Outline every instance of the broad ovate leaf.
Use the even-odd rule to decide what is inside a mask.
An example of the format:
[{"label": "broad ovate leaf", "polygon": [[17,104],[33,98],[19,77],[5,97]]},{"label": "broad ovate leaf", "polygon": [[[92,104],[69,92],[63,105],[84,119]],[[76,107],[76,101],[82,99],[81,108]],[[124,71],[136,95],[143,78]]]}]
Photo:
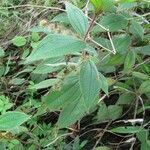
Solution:
[{"label": "broad ovate leaf", "polygon": [[81,35],[84,36],[89,26],[89,23],[87,18],[83,12],[79,8],[75,6],[70,3],[66,2],[66,9],[69,21],[70,21],[70,23],[75,30],[77,32]]},{"label": "broad ovate leaf", "polygon": [[0,115],[0,130],[5,131],[11,130],[12,129],[16,127],[21,125],[23,123],[27,121],[30,117],[24,113],[16,111],[10,111],[12,112],[7,112],[4,114]]},{"label": "broad ovate leaf", "polygon": [[64,128],[69,126],[70,125],[71,125],[82,118],[82,117],[86,115],[86,110],[87,110],[85,106],[84,101],[82,97],[78,97],[80,98],[76,101],[74,101],[68,105],[66,105],[66,106],[61,113],[58,120],[58,124],[59,128]]},{"label": "broad ovate leaf", "polygon": [[56,22],[68,24],[70,23],[68,17],[66,13],[61,13],[57,15],[50,21],[52,22]]},{"label": "broad ovate leaf", "polygon": [[35,90],[46,88],[53,86],[57,83],[58,83],[59,79],[55,79],[51,78],[53,79],[49,79],[42,81],[41,82],[34,85],[28,88],[31,89],[37,89]]},{"label": "broad ovate leaf", "polygon": [[109,119],[112,120],[119,119],[117,118],[121,117],[123,110],[121,106],[115,105],[111,105],[107,107],[109,108],[108,109]]},{"label": "broad ovate leaf", "polygon": [[86,47],[86,44],[80,40],[76,38],[71,36],[67,36],[56,34],[50,34],[44,38],[39,44],[36,49],[35,48],[26,60],[26,63],[30,63],[31,62],[40,60],[44,59],[44,60],[49,58],[53,58],[66,55],[69,54],[73,54],[82,50]]},{"label": "broad ovate leaf", "polygon": [[135,47],[131,49],[137,53],[144,55],[146,55],[150,56],[150,45],[145,45],[147,46]]},{"label": "broad ovate leaf", "polygon": [[[130,45],[131,41],[130,36],[123,34],[115,36],[114,37],[113,35],[112,40],[114,44],[114,46],[117,52],[121,53],[125,53],[128,49]],[[106,39],[108,38],[103,38],[99,37],[94,39],[96,40],[95,41],[104,47],[108,49],[112,49],[112,48],[110,40]]]},{"label": "broad ovate leaf", "polygon": [[149,131],[147,130],[143,130],[138,133],[136,135],[138,139],[141,143],[141,150],[146,150],[150,149],[150,140],[148,140],[149,138]]},{"label": "broad ovate leaf", "polygon": [[17,36],[13,38],[12,41],[12,42],[15,46],[20,47],[25,45],[27,41],[25,37],[21,36]]},{"label": "broad ovate leaf", "polygon": [[43,98],[44,101],[47,107],[51,110],[58,110],[65,107],[68,104],[79,99],[80,96],[81,98],[81,91],[80,93],[79,83],[77,79],[78,78],[71,79],[73,80],[69,80],[70,82],[65,83],[61,88],[61,90],[57,91],[50,92],[48,95]]},{"label": "broad ovate leaf", "polygon": [[140,23],[136,21],[132,20],[131,23],[130,29],[129,29],[131,33],[135,36],[136,39],[141,39],[142,41],[144,34],[144,29]]},{"label": "broad ovate leaf", "polygon": [[113,5],[113,1],[111,0],[91,0],[91,2],[95,8],[96,13],[101,13],[99,12],[110,10]]},{"label": "broad ovate leaf", "polygon": [[95,101],[99,93],[101,87],[100,84],[100,79],[99,74],[97,68],[94,63],[93,61],[89,60],[86,61],[81,64],[80,75],[80,82],[79,80],[80,87],[85,103],[87,107],[87,109],[90,109],[93,104]]},{"label": "broad ovate leaf", "polygon": [[101,89],[108,95],[108,83],[106,78],[100,73],[99,75],[100,79],[100,83],[99,81]]},{"label": "broad ovate leaf", "polygon": [[132,71],[132,76],[143,80],[148,80],[150,77],[149,75],[139,72],[134,71],[133,73]]},{"label": "broad ovate leaf", "polygon": [[[124,29],[126,28],[128,24],[128,20],[123,16],[118,14],[115,14],[111,13],[113,14],[109,14],[105,16],[104,16],[100,22],[100,24],[101,24],[105,27],[109,29],[110,31],[114,32],[119,30]],[[102,31],[104,30],[102,29],[101,29]]]},{"label": "broad ovate leaf", "polygon": [[125,34],[121,34],[121,35],[114,36],[113,39],[112,39],[117,52],[121,53],[125,53],[128,49],[131,43],[131,39],[130,36],[129,36]]},{"label": "broad ovate leaf", "polygon": [[120,95],[118,100],[117,103],[119,105],[124,105],[131,104],[135,99],[135,95],[132,93],[124,93]]},{"label": "broad ovate leaf", "polygon": [[109,120],[108,108],[107,107],[104,103],[102,103],[99,108],[98,111],[98,112],[95,118],[96,120],[96,121],[100,122],[104,122]]},{"label": "broad ovate leaf", "polygon": [[31,73],[38,74],[45,74],[54,72],[59,70],[63,67],[61,66],[54,66],[56,67],[47,65],[48,64],[55,64],[60,63],[65,60],[64,59],[63,57],[61,58],[56,58],[58,57],[54,58],[47,59],[43,61],[39,64],[37,66],[33,72]]},{"label": "broad ovate leaf", "polygon": [[136,58],[135,52],[131,50],[127,53],[127,54],[125,58],[124,65],[124,71],[123,69],[124,73],[127,73],[131,72],[133,66],[134,66]]},{"label": "broad ovate leaf", "polygon": [[118,119],[122,114],[122,107],[117,105],[111,105],[107,107],[105,104],[102,104],[99,109],[97,114],[96,118],[98,122],[105,122],[106,121]]},{"label": "broad ovate leaf", "polygon": [[0,47],[0,58],[4,56],[5,54],[4,50]]},{"label": "broad ovate leaf", "polygon": [[142,94],[146,93],[150,93],[150,80],[148,80],[144,81],[140,86],[139,89],[139,93]]}]

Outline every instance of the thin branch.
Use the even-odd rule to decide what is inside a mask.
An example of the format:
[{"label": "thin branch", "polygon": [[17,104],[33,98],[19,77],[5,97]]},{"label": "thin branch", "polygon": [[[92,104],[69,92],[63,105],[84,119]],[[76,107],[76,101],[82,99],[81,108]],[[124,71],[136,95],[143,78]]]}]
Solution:
[{"label": "thin branch", "polygon": [[108,122],[108,123],[104,129],[105,130],[101,133],[100,131],[100,136],[98,140],[96,142],[93,148],[92,149],[92,150],[96,150],[95,149],[101,140],[107,130],[110,125],[111,125],[112,121]]},{"label": "thin branch", "polygon": [[35,5],[31,5],[28,4],[24,5],[18,5],[7,7],[0,7],[0,9],[13,9],[17,8],[28,7],[41,8],[54,10],[59,11],[65,11],[67,10],[57,7],[51,7],[45,6]]},{"label": "thin branch", "polygon": [[[143,100],[140,95],[139,97],[138,95],[139,100],[141,103],[143,111],[143,119],[144,121],[145,115],[145,108]],[[142,123],[141,125],[143,125],[143,121]]]},{"label": "thin branch", "polygon": [[85,6],[85,9],[84,7],[86,17],[88,17],[88,7],[90,0],[88,0]]},{"label": "thin branch", "polygon": [[111,45],[113,50],[113,54],[116,54],[116,50],[113,42],[111,37],[110,32],[107,32]]},{"label": "thin branch", "polygon": [[66,62],[62,62],[62,63],[48,64],[44,64],[47,66],[53,67],[64,66],[68,65],[71,66],[77,66],[78,64],[77,63],[69,62],[66,64]]},{"label": "thin branch", "polygon": [[105,95],[104,95],[99,99],[98,103],[99,103],[107,97],[106,93]]},{"label": "thin branch", "polygon": [[92,28],[95,22],[97,16],[95,15],[97,14],[94,14],[90,24],[90,26],[89,26],[84,38],[84,41],[86,41],[86,39],[87,39]]},{"label": "thin branch", "polygon": [[89,37],[88,39],[93,42],[93,43],[97,45],[110,52],[114,54],[115,54],[114,51],[111,50],[105,47],[99,43],[96,42],[96,41]]},{"label": "thin branch", "polygon": [[[106,28],[102,25],[95,21],[93,22],[104,30],[108,32],[110,30]],[[92,18],[88,17],[88,19],[92,21]]]},{"label": "thin branch", "polygon": [[57,137],[51,142],[44,147],[47,147],[53,144],[60,138],[66,136],[74,134],[72,133],[68,133],[61,135]]},{"label": "thin branch", "polygon": [[[94,23],[100,27],[107,32],[111,45],[113,50],[113,54],[116,54],[116,50],[113,42],[111,37],[109,29],[108,29],[94,20]],[[89,16],[88,19],[92,21],[93,19],[92,20]],[[107,48],[107,50],[108,50],[108,49]],[[111,50],[111,52],[112,52],[112,51]]]}]

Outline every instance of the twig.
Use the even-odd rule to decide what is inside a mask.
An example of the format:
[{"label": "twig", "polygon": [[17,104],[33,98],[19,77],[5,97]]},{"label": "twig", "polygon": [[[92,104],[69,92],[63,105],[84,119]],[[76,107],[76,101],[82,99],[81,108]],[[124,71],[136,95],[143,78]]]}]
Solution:
[{"label": "twig", "polygon": [[[141,103],[143,110],[143,119],[144,121],[145,115],[145,109],[143,99],[142,100],[141,96],[138,96],[139,99]],[[142,123],[141,125],[143,125],[143,121]]]},{"label": "twig", "polygon": [[17,8],[28,7],[41,8],[54,10],[59,11],[64,11],[66,10],[58,7],[51,7],[45,6],[35,5],[31,5],[27,4],[25,5],[19,5],[7,7],[0,7],[0,9],[13,9]]},{"label": "twig", "polygon": [[101,140],[107,129],[110,125],[112,122],[112,121],[109,122],[108,123],[104,129],[103,134],[102,132],[100,137],[96,142],[93,148],[91,149],[94,150],[95,150],[96,146],[98,145]]},{"label": "twig", "polygon": [[106,94],[104,95],[99,99],[98,103],[99,103],[106,98],[107,95]]},{"label": "twig", "polygon": [[136,101],[134,114],[133,119],[136,119],[136,116],[139,103],[139,99],[137,97]]},{"label": "twig", "polygon": [[[110,133],[119,137],[123,137],[122,138],[124,137],[129,138],[127,137],[131,137],[131,135],[122,136],[122,135],[115,133],[110,130],[105,130],[106,129],[100,128],[93,128],[95,129],[91,129],[85,132],[80,135],[79,134],[79,138],[80,138],[87,134],[91,132],[98,131],[104,131],[104,129],[106,133],[107,132]],[[65,147],[66,150],[67,148],[70,144],[74,142],[74,139],[68,143]]]},{"label": "twig", "polygon": [[[104,30],[108,32],[110,30],[106,28],[102,25],[95,21],[93,22]],[[88,17],[88,19],[92,21],[92,18]]]},{"label": "twig", "polygon": [[84,41],[86,41],[86,39],[87,39],[92,28],[95,22],[97,16],[95,15],[97,14],[94,14],[90,24],[90,26],[89,26],[84,38]]},{"label": "twig", "polygon": [[85,14],[88,18],[88,7],[90,0],[88,0],[84,9],[85,9]]},{"label": "twig", "polygon": [[69,62],[66,64],[66,62],[62,62],[62,63],[48,64],[44,64],[47,66],[53,67],[64,66],[68,65],[71,66],[77,66],[78,64],[77,63]]},{"label": "twig", "polygon": [[[135,15],[137,17],[142,19],[145,23],[149,24],[149,21],[145,19],[143,15],[140,15],[136,13],[133,13],[133,15]],[[148,15],[150,15],[150,13],[147,13],[145,17]],[[132,17],[132,19],[133,19],[133,18]]]},{"label": "twig", "polygon": [[61,135],[56,138],[51,142],[44,147],[47,147],[53,144],[54,143],[60,138],[65,136],[72,135],[72,133],[68,133]]},{"label": "twig", "polygon": [[114,54],[115,54],[114,51],[111,50],[105,47],[91,38],[89,37],[88,37],[90,41],[91,41],[95,44],[110,52]]},{"label": "twig", "polygon": [[110,32],[107,32],[111,45],[113,50],[113,54],[116,54],[116,50],[113,42],[111,37]]},{"label": "twig", "polygon": [[134,69],[135,69],[142,65],[150,62],[150,58],[146,58],[148,59],[145,59],[142,63],[135,65]]}]

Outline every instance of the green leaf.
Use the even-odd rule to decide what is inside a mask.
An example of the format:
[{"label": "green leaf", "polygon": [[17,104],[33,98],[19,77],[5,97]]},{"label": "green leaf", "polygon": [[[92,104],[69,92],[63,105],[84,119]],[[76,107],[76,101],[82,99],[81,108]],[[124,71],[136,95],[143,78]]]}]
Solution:
[{"label": "green leaf", "polygon": [[111,105],[107,107],[109,108],[108,109],[109,119],[112,120],[119,119],[117,118],[121,117],[123,110],[121,106],[115,105]]},{"label": "green leaf", "polygon": [[63,67],[59,66],[53,67],[54,66],[49,66],[46,64],[54,64],[59,63],[65,60],[63,59],[65,58],[51,58],[46,60],[41,62],[35,69],[32,73],[37,74],[45,74],[54,72],[59,70]]},{"label": "green leaf", "polygon": [[146,141],[148,148],[149,150],[150,148],[150,140],[148,140]]},{"label": "green leaf", "polygon": [[4,75],[5,71],[5,66],[4,65],[0,65],[0,77]]},{"label": "green leaf", "polygon": [[101,147],[96,147],[95,150],[112,150],[108,147],[104,146],[99,146]]},{"label": "green leaf", "polygon": [[122,126],[124,127],[119,127],[111,129],[111,131],[116,133],[129,134],[127,133],[132,134],[137,133],[141,131],[143,129],[141,127],[135,126],[136,127],[132,126]]},{"label": "green leaf", "polygon": [[111,56],[107,64],[107,66],[118,66],[124,63],[123,62],[122,60],[124,60],[125,56],[121,54],[118,53],[118,54]]},{"label": "green leaf", "polygon": [[108,95],[108,83],[106,78],[100,73],[99,72],[100,82],[100,86],[103,91]]},{"label": "green leaf", "polygon": [[[109,30],[113,32],[116,31],[123,29],[125,29],[127,27],[128,21],[125,19],[126,18],[121,15],[115,14],[110,14],[108,15],[103,17],[101,21],[100,20],[100,24],[101,24],[105,27],[109,29]],[[103,32],[103,29],[102,30]]]},{"label": "green leaf", "polygon": [[93,62],[89,60],[84,62],[83,62],[81,66],[80,73],[80,80],[79,82],[81,91],[86,105],[89,110],[93,104],[93,101],[94,103],[99,93],[101,87],[100,86],[100,81],[99,74],[97,68]]},{"label": "green leaf", "polygon": [[84,101],[82,97],[81,98],[80,96],[78,100],[73,102],[68,105],[66,105],[66,106],[61,113],[58,120],[58,126],[59,128],[63,128],[68,127],[68,126],[73,124],[74,123],[78,120],[82,118],[84,115],[85,117],[86,111],[87,110],[84,102]]},{"label": "green leaf", "polygon": [[0,47],[0,57],[3,57],[5,54],[4,50]]},{"label": "green leaf", "polygon": [[[63,128],[68,126],[74,123],[78,120],[82,118],[85,114],[89,112],[86,105],[85,100],[84,100],[80,89],[78,76],[71,76],[65,80],[62,87],[60,91],[54,91],[52,92],[48,95],[43,98],[43,100],[48,108],[52,111],[63,109],[58,120],[58,124],[59,128]],[[94,101],[92,105],[91,108],[94,104]]]},{"label": "green leaf", "polygon": [[13,85],[22,85],[25,81],[25,79],[23,78],[15,78],[11,80],[10,81],[9,83]]},{"label": "green leaf", "polygon": [[30,117],[24,113],[15,111],[11,111],[13,112],[6,112],[5,114],[1,115],[0,116],[0,130],[5,131],[11,130],[11,129],[21,125],[23,123],[27,121]]},{"label": "green leaf", "polygon": [[46,27],[40,26],[36,26],[30,29],[28,30],[32,32],[38,32],[36,33],[41,32],[42,32],[46,34],[48,34],[53,33]]},{"label": "green leaf", "polygon": [[131,43],[131,39],[129,35],[123,35],[125,34],[121,35],[114,36],[112,40],[113,40],[114,46],[117,52],[122,53],[126,52],[128,49]]},{"label": "green leaf", "polygon": [[145,139],[147,140],[141,143],[141,150],[149,150],[150,148],[150,140]]},{"label": "green leaf", "polygon": [[[110,41],[108,39],[100,37],[93,39],[98,43],[102,45],[104,47],[109,48],[107,49],[112,49],[112,47]],[[99,29],[98,28],[98,30],[99,30]]]},{"label": "green leaf", "polygon": [[138,3],[136,2],[129,3],[131,2],[127,2],[123,3],[119,3],[121,4],[118,6],[118,11],[127,11],[131,9],[133,9],[138,6]]},{"label": "green leaf", "polygon": [[122,107],[117,105],[111,105],[107,107],[105,104],[102,104],[99,109],[97,115],[96,120],[97,118],[97,121],[101,122],[105,122],[106,121],[118,119],[122,114]]},{"label": "green leaf", "polygon": [[135,97],[136,96],[131,93],[124,93],[120,95],[118,100],[117,103],[117,104],[122,105],[130,104],[134,101]]},{"label": "green leaf", "polygon": [[150,80],[146,80],[148,81],[143,82],[140,86],[138,92],[139,90],[140,94],[149,93],[150,91]]},{"label": "green leaf", "polygon": [[132,20],[131,24],[130,29],[129,29],[132,34],[138,39],[141,39],[142,41],[144,34],[144,30],[142,26],[137,22],[133,20]]},{"label": "green leaf", "polygon": [[40,36],[39,33],[35,32],[32,32],[31,36],[32,40],[32,41],[37,42],[40,40]]},{"label": "green leaf", "polygon": [[10,99],[7,97],[3,95],[1,95],[0,98],[0,110],[1,114],[7,113],[6,112],[6,110],[10,109],[13,105],[14,104],[10,103]]},{"label": "green leaf", "polygon": [[46,59],[51,58],[62,56],[75,53],[76,52],[78,52],[82,50],[86,47],[86,45],[85,43],[81,41],[76,38],[70,36],[66,36],[57,34],[50,34],[43,39],[35,50],[34,49],[28,58],[27,56],[26,63],[27,63],[40,60],[42,59]]},{"label": "green leaf", "polygon": [[137,0],[119,0],[119,2],[127,2],[132,3],[130,2],[135,2]]},{"label": "green leaf", "polygon": [[101,104],[97,114],[96,119],[98,122],[104,122],[109,120],[108,110],[106,105],[103,103],[102,102],[102,106]]},{"label": "green leaf", "polygon": [[[117,52],[121,53],[125,53],[128,49],[130,45],[131,41],[131,40],[130,36],[126,35],[118,35],[120,36],[116,36],[112,37],[112,40],[114,44],[114,46]],[[94,40],[103,46],[109,49],[112,49],[112,47],[110,42],[111,41],[105,38],[97,37],[99,38],[97,38]]]},{"label": "green leaf", "polygon": [[147,130],[143,130],[138,133],[136,135],[140,141],[142,143],[146,141],[149,135],[149,132]]},{"label": "green leaf", "polygon": [[21,36],[17,36],[13,38],[12,41],[12,42],[15,46],[20,47],[25,45],[27,41],[25,38],[26,37]]},{"label": "green leaf", "polygon": [[110,10],[113,5],[113,1],[111,0],[90,0],[93,5],[95,8],[96,13],[98,13],[98,14],[102,12],[103,11],[105,11]]},{"label": "green leaf", "polygon": [[72,26],[80,35],[84,36],[89,26],[89,23],[87,18],[81,10],[75,6],[70,3],[66,2],[66,9],[68,17],[69,20]]},{"label": "green leaf", "polygon": [[59,14],[52,19],[51,22],[57,22],[69,24],[69,20],[68,17],[66,13],[61,13]]},{"label": "green leaf", "polygon": [[30,87],[29,89],[34,89],[38,90],[39,89],[47,88],[56,84],[57,82],[58,84],[59,79],[48,79],[46,80],[45,80],[41,82]]},{"label": "green leaf", "polygon": [[62,86],[60,91],[54,91],[43,98],[43,100],[48,108],[51,110],[58,110],[65,107],[67,104],[72,102],[75,101],[81,97],[81,91],[80,93],[79,83],[77,79],[78,78],[72,78],[72,82],[70,79],[70,82],[65,84]]},{"label": "green leaf", "polygon": [[146,45],[148,46],[136,47],[132,48],[132,50],[140,54],[146,55],[150,56],[150,45]]},{"label": "green leaf", "polygon": [[135,52],[131,50],[127,53],[124,63],[124,68],[123,72],[126,73],[132,72],[131,71],[135,63],[136,55],[135,57]]},{"label": "green leaf", "polygon": [[132,74],[133,76],[143,80],[148,80],[150,77],[149,75],[139,72],[134,72],[136,71],[132,72]]},{"label": "green leaf", "polygon": [[24,49],[23,53],[22,54],[21,59],[25,59],[30,53],[30,49]]}]

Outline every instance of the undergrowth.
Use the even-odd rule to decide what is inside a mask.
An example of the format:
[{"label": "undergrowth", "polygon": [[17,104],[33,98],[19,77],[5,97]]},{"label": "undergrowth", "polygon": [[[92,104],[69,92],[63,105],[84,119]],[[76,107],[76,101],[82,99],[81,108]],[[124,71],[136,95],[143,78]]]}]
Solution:
[{"label": "undergrowth", "polygon": [[0,149],[5,150],[92,150],[150,150],[150,144],[149,127],[150,121],[150,56],[150,15],[149,10],[150,2],[146,0],[137,1],[135,0],[81,0],[71,0],[67,2],[54,0],[34,0],[30,1],[20,0],[2,0],[0,8],[0,95]]}]

